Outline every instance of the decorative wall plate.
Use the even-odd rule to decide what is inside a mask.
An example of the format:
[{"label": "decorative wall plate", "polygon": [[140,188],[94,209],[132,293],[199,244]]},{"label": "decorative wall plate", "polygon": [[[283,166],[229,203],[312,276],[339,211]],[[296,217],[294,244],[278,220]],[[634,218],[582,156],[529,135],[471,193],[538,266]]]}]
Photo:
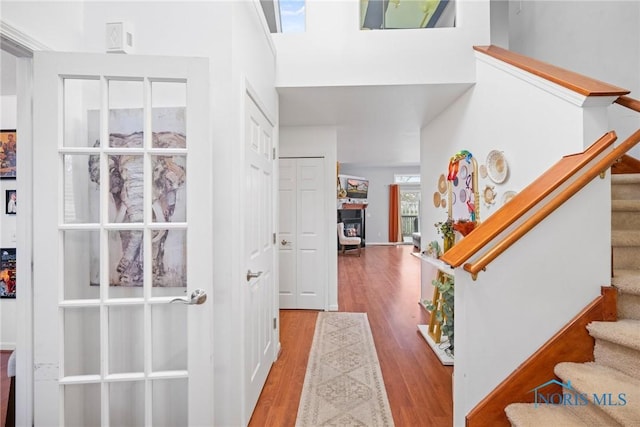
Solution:
[{"label": "decorative wall plate", "polygon": [[493,205],[495,202],[496,193],[495,192],[495,187],[493,186],[486,185],[486,186],[483,191],[483,197],[484,201],[487,206]]},{"label": "decorative wall plate", "polygon": [[489,152],[486,160],[487,168],[487,173],[490,179],[494,182],[498,184],[504,182],[508,174],[508,166],[505,158],[502,152],[495,150]]},{"label": "decorative wall plate", "polygon": [[433,202],[435,207],[439,207],[440,206],[441,198],[441,194],[438,192],[434,192],[433,198]]},{"label": "decorative wall plate", "polygon": [[487,169],[485,165],[484,164],[479,167],[479,172],[482,179],[483,177],[483,179],[487,177]]},{"label": "decorative wall plate", "polygon": [[456,193],[452,191],[451,194],[451,205],[453,206],[456,202]]},{"label": "decorative wall plate", "polygon": [[459,194],[459,198],[461,203],[465,203],[467,199],[467,194],[466,189],[461,189]]},{"label": "decorative wall plate", "polygon": [[517,193],[516,191],[508,191],[504,193],[502,199],[502,203],[504,204],[510,201]]},{"label": "decorative wall plate", "polygon": [[441,201],[441,206],[442,208],[446,208],[447,204],[447,201],[443,198]]},{"label": "decorative wall plate", "polygon": [[468,173],[468,165],[464,164],[463,163],[460,167],[458,174],[458,177],[462,180],[463,180],[467,177]]},{"label": "decorative wall plate", "polygon": [[446,178],[444,174],[441,174],[438,180],[438,189],[440,193],[445,193],[445,192],[447,189]]}]

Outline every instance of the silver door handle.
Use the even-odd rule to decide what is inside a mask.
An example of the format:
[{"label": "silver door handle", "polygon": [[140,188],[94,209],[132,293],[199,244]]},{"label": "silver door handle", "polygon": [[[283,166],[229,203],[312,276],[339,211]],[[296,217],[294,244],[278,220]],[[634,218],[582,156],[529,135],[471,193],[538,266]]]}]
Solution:
[{"label": "silver door handle", "polygon": [[281,243],[283,246],[288,244],[292,242],[286,241],[288,240],[283,239],[281,242]]},{"label": "silver door handle", "polygon": [[201,289],[195,289],[191,294],[190,299],[183,297],[174,298],[170,303],[179,302],[189,305],[199,305],[204,303],[207,299],[207,295],[205,291]]},{"label": "silver door handle", "polygon": [[246,280],[249,281],[253,278],[255,278],[259,277],[262,273],[262,271],[260,271],[256,273],[251,272],[251,270],[248,270],[246,276]]}]

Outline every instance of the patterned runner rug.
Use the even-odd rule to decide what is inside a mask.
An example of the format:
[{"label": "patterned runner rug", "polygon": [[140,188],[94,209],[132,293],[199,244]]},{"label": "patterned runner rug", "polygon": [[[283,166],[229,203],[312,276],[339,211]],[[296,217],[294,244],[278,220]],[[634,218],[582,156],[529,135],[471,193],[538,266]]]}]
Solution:
[{"label": "patterned runner rug", "polygon": [[370,328],[366,313],[320,312],[317,321],[302,393],[297,415],[296,426],[364,426],[371,427],[394,426],[393,420]]}]

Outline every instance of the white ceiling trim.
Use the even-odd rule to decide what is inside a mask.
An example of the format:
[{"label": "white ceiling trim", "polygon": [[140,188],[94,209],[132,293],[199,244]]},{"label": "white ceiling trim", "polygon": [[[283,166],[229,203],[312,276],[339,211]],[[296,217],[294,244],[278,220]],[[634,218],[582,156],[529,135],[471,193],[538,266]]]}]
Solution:
[{"label": "white ceiling trim", "polygon": [[49,47],[33,38],[5,21],[0,19],[0,41],[2,50],[4,50],[18,57],[32,57],[34,51],[46,51],[51,50]]}]

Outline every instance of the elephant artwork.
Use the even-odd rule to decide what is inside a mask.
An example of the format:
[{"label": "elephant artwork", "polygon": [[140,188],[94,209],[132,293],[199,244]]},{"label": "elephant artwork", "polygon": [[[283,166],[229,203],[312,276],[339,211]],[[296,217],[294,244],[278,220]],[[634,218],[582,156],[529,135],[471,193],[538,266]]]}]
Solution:
[{"label": "elephant artwork", "polygon": [[[109,173],[108,191],[110,195],[109,223],[136,223],[142,226],[144,222],[144,156],[138,152],[130,154],[113,154],[107,156]],[[185,187],[186,175],[185,165],[187,156],[171,154],[167,155],[155,154],[150,156],[151,162],[151,200],[149,204],[153,223],[180,222],[186,221],[184,198],[177,194]],[[152,245],[152,268],[153,286],[173,287],[178,286],[186,286],[185,231],[173,229],[157,229],[150,230]],[[110,285],[119,286],[143,286],[143,230],[124,229],[109,232]],[[152,147],[157,148],[186,148],[186,136],[176,132],[154,132],[152,138]],[[130,134],[111,134],[109,144],[113,148],[139,148],[143,146],[143,132],[135,132]],[[91,155],[89,161],[90,180],[100,184],[99,163],[99,156]],[[172,242],[171,250],[167,250],[168,241]]]}]

